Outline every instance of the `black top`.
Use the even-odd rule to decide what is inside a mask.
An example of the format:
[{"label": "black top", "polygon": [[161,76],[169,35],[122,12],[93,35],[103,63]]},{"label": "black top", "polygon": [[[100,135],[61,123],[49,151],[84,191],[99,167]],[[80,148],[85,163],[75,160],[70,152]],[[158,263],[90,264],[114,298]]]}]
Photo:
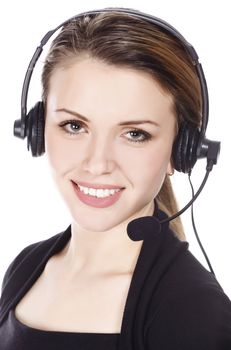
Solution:
[{"label": "black top", "polygon": [[14,310],[11,310],[6,321],[2,326],[0,330],[0,350],[5,350],[65,350],[116,350],[119,334],[95,333],[77,333],[65,332],[43,331],[29,327],[23,324],[15,318]]},{"label": "black top", "polygon": [[138,236],[143,233],[143,243],[137,261],[130,285],[124,310],[120,334],[104,334],[51,332],[36,330],[21,324],[14,316],[13,309],[41,274],[49,258],[65,247],[71,236],[71,228],[47,240],[36,243],[26,248],[17,256],[9,267],[5,275],[0,303],[0,350],[19,350],[36,349],[36,342],[40,341],[38,348],[45,350],[55,349],[66,350],[76,349],[87,350],[100,348],[123,350],[231,350],[231,303],[214,276],[203,267],[188,250],[188,244],[177,239],[166,223],[160,225],[159,221],[167,216],[159,210],[154,217],[145,217],[132,221],[129,231],[137,231]]}]

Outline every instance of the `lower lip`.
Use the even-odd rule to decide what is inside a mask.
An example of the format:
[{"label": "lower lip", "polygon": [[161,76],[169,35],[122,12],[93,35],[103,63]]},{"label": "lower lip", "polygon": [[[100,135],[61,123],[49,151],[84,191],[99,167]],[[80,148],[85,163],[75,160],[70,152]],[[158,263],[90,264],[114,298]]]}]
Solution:
[{"label": "lower lip", "polygon": [[108,207],[112,205],[118,201],[122,193],[122,190],[119,191],[114,194],[104,198],[99,198],[85,194],[84,192],[80,191],[79,186],[72,182],[74,190],[77,196],[84,204],[94,207],[99,208],[103,208]]}]

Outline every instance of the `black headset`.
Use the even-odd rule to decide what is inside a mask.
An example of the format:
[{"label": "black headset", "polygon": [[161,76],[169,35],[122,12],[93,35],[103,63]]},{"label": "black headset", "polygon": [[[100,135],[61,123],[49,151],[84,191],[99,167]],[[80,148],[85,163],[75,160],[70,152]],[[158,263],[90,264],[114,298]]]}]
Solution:
[{"label": "black headset", "polygon": [[21,97],[21,119],[14,121],[14,135],[22,139],[27,138],[27,149],[32,151],[32,156],[40,156],[45,152],[44,131],[45,124],[44,107],[43,102],[37,102],[33,108],[27,114],[27,99],[30,82],[34,67],[43,50],[44,46],[53,34],[59,29],[71,21],[80,19],[84,16],[108,12],[117,12],[130,15],[148,22],[166,31],[179,40],[190,56],[196,69],[200,84],[202,99],[202,121],[200,129],[192,123],[183,121],[173,146],[172,155],[173,166],[178,171],[185,173],[190,173],[196,162],[200,158],[206,158],[216,164],[220,149],[220,142],[207,140],[205,136],[208,122],[209,106],[208,91],[204,73],[197,54],[195,50],[176,29],[166,22],[156,17],[141,12],[126,8],[114,8],[108,8],[81,13],[69,19],[58,26],[54,29],[49,31],[42,39],[39,46],[35,50],[25,75]]}]

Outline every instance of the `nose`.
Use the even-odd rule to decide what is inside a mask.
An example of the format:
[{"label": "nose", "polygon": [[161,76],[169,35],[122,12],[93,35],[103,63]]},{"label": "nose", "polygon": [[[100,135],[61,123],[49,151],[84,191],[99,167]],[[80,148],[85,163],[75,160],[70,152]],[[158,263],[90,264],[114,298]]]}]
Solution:
[{"label": "nose", "polygon": [[95,139],[90,141],[87,146],[87,149],[85,149],[84,163],[83,167],[85,171],[89,172],[93,175],[97,176],[105,174],[108,174],[112,172],[115,166],[115,161],[113,158],[112,145],[106,140],[101,137],[102,138]]}]

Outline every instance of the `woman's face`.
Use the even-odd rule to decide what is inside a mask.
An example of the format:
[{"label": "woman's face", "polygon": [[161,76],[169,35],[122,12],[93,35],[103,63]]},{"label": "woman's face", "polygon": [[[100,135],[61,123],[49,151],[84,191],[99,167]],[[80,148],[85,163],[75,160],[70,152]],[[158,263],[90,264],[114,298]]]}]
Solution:
[{"label": "woman's face", "polygon": [[56,69],[51,76],[47,101],[45,134],[46,150],[55,181],[72,214],[75,223],[84,229],[92,231],[107,231],[134,218],[153,214],[154,205],[153,201],[161,187],[167,172],[171,171],[170,161],[172,145],[175,135],[176,123],[171,96],[162,90],[158,83],[148,74],[137,70],[109,65],[89,58],[84,58],[65,68]]}]

